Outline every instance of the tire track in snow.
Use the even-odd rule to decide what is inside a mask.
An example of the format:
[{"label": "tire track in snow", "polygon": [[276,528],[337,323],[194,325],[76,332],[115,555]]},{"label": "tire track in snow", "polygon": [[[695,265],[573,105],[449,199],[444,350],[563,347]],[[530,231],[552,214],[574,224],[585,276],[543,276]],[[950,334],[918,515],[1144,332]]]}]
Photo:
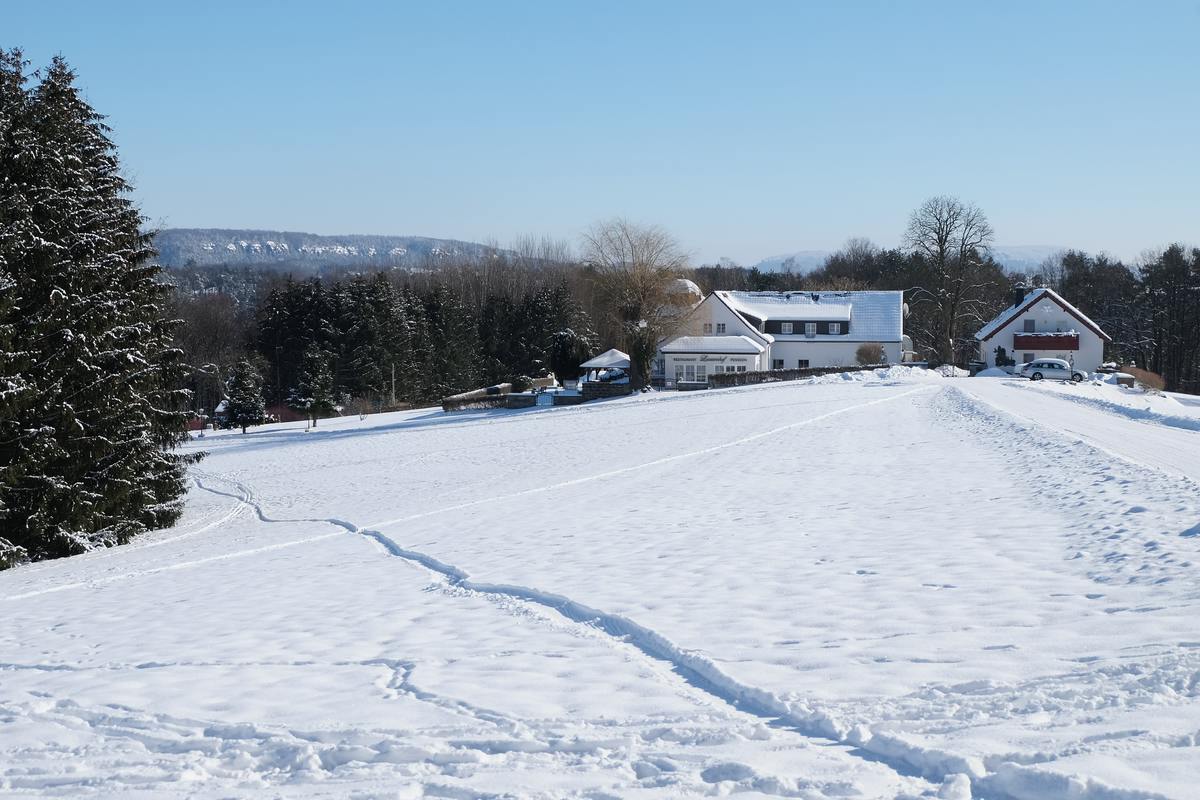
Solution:
[{"label": "tire track in snow", "polygon": [[663,457],[639,464],[511,493],[484,498],[384,521],[372,523],[365,527],[373,530],[487,504],[505,501],[575,486],[593,481],[627,474],[681,460],[702,456],[752,442],[853,411],[889,402],[940,387],[933,385],[922,386],[882,398],[841,408],[731,441],[696,450]]},{"label": "tire track in snow", "polygon": [[784,700],[774,693],[740,681],[724,672],[713,660],[699,652],[682,648],[660,633],[625,616],[592,607],[563,595],[521,585],[473,581],[467,572],[426,553],[405,548],[384,533],[370,529],[356,529],[356,533],[374,541],[390,556],[424,567],[450,587],[485,596],[514,599],[538,605],[556,612],[567,620],[596,628],[616,641],[631,646],[653,660],[664,663],[692,687],[746,714],[810,739],[815,738],[846,747],[848,755],[883,765],[901,776],[911,776],[916,772],[926,778],[939,781],[950,775],[971,771],[971,765],[956,756],[944,755],[945,769],[932,769],[926,760],[909,760],[895,754],[895,743],[888,742],[892,749],[869,750],[870,733],[840,725],[825,714]]},{"label": "tire track in snow", "polygon": [[110,583],[208,564],[273,551],[280,550],[344,535],[344,532],[333,532],[325,534],[244,550],[143,570],[138,570],[106,577],[64,584],[23,593],[0,597],[0,601],[14,601],[78,588],[103,586]]},{"label": "tire track in snow", "polygon": [[[247,507],[253,510],[260,521],[269,524],[327,524],[340,528],[341,532],[334,532],[186,561],[143,570],[137,570],[105,577],[67,583],[26,592],[0,597],[0,601],[15,601],[85,587],[95,587],[126,580],[279,550],[341,536],[345,531],[356,532],[356,526],[335,518],[306,518],[290,519],[269,517],[263,510],[253,490],[244,483],[231,478],[196,471],[193,480],[197,488],[215,494],[233,498],[238,501],[236,508],[212,525],[228,521]],[[152,546],[169,543],[207,530],[210,526],[205,526],[199,530],[191,531],[161,542],[127,549],[122,546],[113,549],[113,555],[127,554]],[[226,482],[235,487],[237,493],[227,492],[207,486],[197,476]]]},{"label": "tire track in snow", "polygon": [[[238,501],[211,518],[202,518],[190,526],[174,532],[171,536],[146,542],[135,539],[128,544],[109,547],[103,547],[70,557],[74,561],[66,562],[60,558],[28,565],[22,572],[26,575],[33,575],[64,563],[82,563],[79,559],[84,559],[90,564],[118,556],[125,556],[148,549],[178,542],[211,530],[228,522],[241,514],[250,506],[249,501],[253,496],[247,487],[229,479],[214,475],[207,475],[212,479],[225,481],[235,485],[241,491],[246,491],[245,496],[241,496],[219,492],[212,493],[232,497]],[[191,481],[196,488],[208,491],[195,476],[190,476]],[[145,536],[155,532],[168,529],[156,529],[140,536]]]}]

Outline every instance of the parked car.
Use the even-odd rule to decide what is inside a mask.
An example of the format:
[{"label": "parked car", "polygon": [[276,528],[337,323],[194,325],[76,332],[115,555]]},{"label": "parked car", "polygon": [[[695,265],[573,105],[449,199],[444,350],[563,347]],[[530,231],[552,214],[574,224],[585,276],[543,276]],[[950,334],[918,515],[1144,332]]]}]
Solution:
[{"label": "parked car", "polygon": [[1070,363],[1064,359],[1050,358],[1043,358],[1022,365],[1019,374],[1032,380],[1039,380],[1046,378],[1065,380],[1079,382],[1088,378],[1088,373],[1081,370],[1074,369]]}]

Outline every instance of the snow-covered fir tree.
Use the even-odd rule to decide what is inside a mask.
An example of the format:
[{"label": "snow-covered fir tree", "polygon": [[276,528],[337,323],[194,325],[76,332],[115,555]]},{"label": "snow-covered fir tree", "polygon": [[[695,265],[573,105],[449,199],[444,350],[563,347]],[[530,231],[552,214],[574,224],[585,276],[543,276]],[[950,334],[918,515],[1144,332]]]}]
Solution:
[{"label": "snow-covered fir tree", "polygon": [[80,97],[72,70],[57,57],[31,87],[22,55],[15,50],[0,57],[0,278],[11,284],[0,307],[0,325],[7,339],[0,375],[0,465],[0,527],[4,562],[58,557],[125,542],[139,532],[172,524],[181,513],[187,457],[172,451],[185,437],[187,394],[181,391],[180,352],[172,347],[173,324],[162,313],[170,288],[158,281],[159,268],[148,263],[154,252],[133,204],[103,118]]},{"label": "snow-covered fir tree", "polygon": [[265,420],[266,414],[263,392],[262,378],[257,368],[248,359],[241,359],[234,367],[227,384],[226,413],[229,423],[242,429],[244,435],[248,426],[261,424]]},{"label": "snow-covered fir tree", "polygon": [[329,365],[329,355],[313,344],[304,352],[296,383],[288,395],[287,403],[290,408],[303,412],[307,415],[313,427],[317,427],[317,421],[320,416],[330,414],[337,410],[337,405],[332,372]]}]

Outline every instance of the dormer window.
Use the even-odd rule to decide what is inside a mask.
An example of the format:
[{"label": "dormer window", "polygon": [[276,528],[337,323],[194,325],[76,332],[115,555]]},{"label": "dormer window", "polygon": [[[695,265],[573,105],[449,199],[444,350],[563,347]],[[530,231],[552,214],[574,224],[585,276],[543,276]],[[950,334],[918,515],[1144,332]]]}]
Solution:
[{"label": "dormer window", "polygon": [[829,334],[834,335],[839,335],[841,332],[841,324],[836,322],[830,322],[829,325]]},{"label": "dormer window", "polygon": [[793,333],[793,322],[781,322],[781,334],[787,335]]},{"label": "dormer window", "polygon": [[805,336],[810,338],[816,336],[817,326],[815,322],[809,322],[804,324],[805,328]]}]

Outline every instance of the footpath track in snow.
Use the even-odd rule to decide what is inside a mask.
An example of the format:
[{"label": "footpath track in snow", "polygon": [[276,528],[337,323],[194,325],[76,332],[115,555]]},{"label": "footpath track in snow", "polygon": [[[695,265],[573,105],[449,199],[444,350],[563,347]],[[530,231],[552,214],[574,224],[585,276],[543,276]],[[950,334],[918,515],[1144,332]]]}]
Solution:
[{"label": "footpath track in snow", "polygon": [[[311,435],[279,425],[256,436],[213,436],[184,529],[151,537],[154,547],[89,556],[0,575],[0,647],[0,790],[23,794],[179,796],[183,780],[194,796],[387,796],[650,797],[745,792],[761,796],[984,797],[994,800],[1186,797],[1200,744],[1200,636],[1195,633],[1198,511],[1190,479],[1112,457],[1092,444],[975,399],[973,381],[876,382],[796,384],[616,401],[579,409],[340,420]],[[1022,513],[1032,495],[1048,499],[1037,515]],[[69,617],[82,602],[92,612],[85,622]]]},{"label": "footpath track in snow", "polygon": [[1087,386],[1064,386],[1062,398],[1026,381],[1000,379],[962,380],[962,387],[973,396],[1002,411],[1070,437],[1078,438],[1120,458],[1200,481],[1200,417],[1196,418],[1194,427],[1161,424],[1106,410],[1097,405],[1088,405]]}]

